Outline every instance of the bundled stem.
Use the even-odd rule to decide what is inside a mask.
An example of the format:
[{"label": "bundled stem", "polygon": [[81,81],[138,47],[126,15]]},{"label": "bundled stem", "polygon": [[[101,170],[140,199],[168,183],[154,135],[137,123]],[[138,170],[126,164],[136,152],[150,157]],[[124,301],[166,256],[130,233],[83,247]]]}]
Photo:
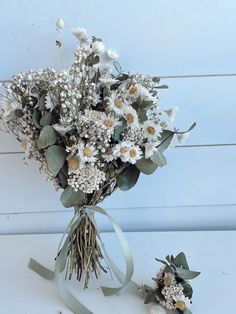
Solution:
[{"label": "bundled stem", "polygon": [[75,230],[72,234],[69,240],[68,255],[66,271],[66,279],[71,280],[73,274],[76,274],[77,280],[81,281],[82,280],[84,284],[84,289],[88,288],[88,284],[91,274],[94,273],[97,279],[101,271],[107,272],[105,268],[101,265],[100,261],[103,257],[100,246],[98,242],[98,231],[91,218],[89,214],[85,210],[81,210],[80,213],[82,216],[80,222]]}]

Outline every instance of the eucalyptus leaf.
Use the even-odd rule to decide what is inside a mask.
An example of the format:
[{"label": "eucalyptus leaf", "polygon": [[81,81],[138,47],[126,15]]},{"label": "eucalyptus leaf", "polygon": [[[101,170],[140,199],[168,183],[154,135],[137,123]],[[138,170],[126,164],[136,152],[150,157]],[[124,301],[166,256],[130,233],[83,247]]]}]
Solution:
[{"label": "eucalyptus leaf", "polygon": [[158,167],[152,160],[148,159],[145,159],[144,157],[142,158],[136,162],[136,166],[140,171],[141,172],[148,175],[152,174]]},{"label": "eucalyptus leaf", "polygon": [[35,108],[32,115],[32,119],[35,126],[39,129],[40,129],[42,128],[39,122],[41,118],[41,112],[36,109]]},{"label": "eucalyptus leaf", "polygon": [[23,113],[21,109],[16,109],[15,111],[15,115],[18,119],[19,118],[23,116]]},{"label": "eucalyptus leaf", "polygon": [[168,130],[164,130],[161,134],[160,141],[161,142],[158,146],[158,151],[162,153],[163,153],[163,151],[167,149],[169,146],[175,133],[172,131]]},{"label": "eucalyptus leaf", "polygon": [[63,166],[66,158],[66,153],[63,147],[56,145],[55,145],[48,147],[45,153],[45,157],[50,171],[54,176],[56,176]]},{"label": "eucalyptus leaf", "polygon": [[139,109],[138,112],[138,116],[139,120],[141,123],[147,120],[147,117],[146,110],[142,109]]},{"label": "eucalyptus leaf", "polygon": [[42,129],[39,136],[38,141],[37,143],[39,148],[43,149],[56,143],[57,139],[57,136],[55,131],[53,127],[48,125],[47,125],[42,128]]},{"label": "eucalyptus leaf", "polygon": [[175,257],[173,262],[176,267],[181,267],[185,269],[189,270],[189,268],[185,254],[182,252],[180,253]]},{"label": "eucalyptus leaf", "polygon": [[169,88],[168,85],[158,85],[160,86],[155,86],[156,89],[168,89]]},{"label": "eucalyptus leaf", "polygon": [[181,283],[181,284],[183,287],[183,291],[184,295],[190,299],[191,299],[193,294],[193,290],[190,284],[189,284],[185,282]]},{"label": "eucalyptus leaf", "polygon": [[120,139],[121,134],[124,130],[126,127],[127,126],[123,124],[120,126],[115,127],[114,131],[113,136],[112,135],[114,141],[119,141]]},{"label": "eucalyptus leaf", "polygon": [[133,166],[130,166],[126,169],[120,174],[118,175],[117,180],[117,185],[121,190],[126,191],[130,189],[137,183],[140,173],[136,166],[132,165]]},{"label": "eucalyptus leaf", "polygon": [[188,270],[178,267],[176,267],[176,271],[178,276],[183,279],[186,280],[190,280],[195,278],[200,275],[200,272],[192,271]]},{"label": "eucalyptus leaf", "polygon": [[154,302],[155,302],[156,298],[156,292],[154,289],[153,291],[149,293],[146,295],[144,303],[147,304]]},{"label": "eucalyptus leaf", "polygon": [[68,167],[67,167],[64,165],[60,170],[58,174],[58,177],[60,181],[62,187],[65,188],[66,188],[66,187],[68,184]]},{"label": "eucalyptus leaf", "polygon": [[188,309],[186,309],[183,314],[192,314],[192,311]]},{"label": "eucalyptus leaf", "polygon": [[38,109],[41,111],[44,111],[45,109],[45,101],[46,103],[45,96],[47,95],[43,94],[39,99],[37,105],[38,105]]},{"label": "eucalyptus leaf", "polygon": [[166,165],[167,163],[167,161],[165,157],[161,151],[160,152],[158,148],[156,152],[155,150],[153,154],[150,158],[152,162],[153,161],[158,167],[162,167]]},{"label": "eucalyptus leaf", "polygon": [[45,115],[44,114],[40,120],[40,125],[42,126],[51,125],[52,123],[52,112],[46,112]]},{"label": "eucalyptus leaf", "polygon": [[156,83],[159,83],[160,81],[160,77],[152,77],[152,81]]},{"label": "eucalyptus leaf", "polygon": [[82,203],[85,197],[85,195],[82,191],[78,190],[79,191],[75,191],[69,186],[67,186],[65,190],[62,193],[60,199],[64,207],[69,208],[78,205]]}]

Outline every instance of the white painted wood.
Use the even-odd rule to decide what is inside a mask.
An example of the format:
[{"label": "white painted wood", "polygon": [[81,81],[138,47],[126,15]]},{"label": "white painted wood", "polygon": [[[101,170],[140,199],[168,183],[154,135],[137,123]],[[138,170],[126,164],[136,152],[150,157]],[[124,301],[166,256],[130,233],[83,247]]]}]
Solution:
[{"label": "white painted wood", "polygon": [[[235,189],[236,177],[234,172],[236,156],[236,147],[218,147],[204,148],[185,148],[181,149],[177,148],[167,152],[168,165],[158,170],[152,175],[148,176],[144,175],[141,176],[138,183],[134,188],[127,192],[117,191],[110,197],[106,199],[103,205],[106,208],[150,207],[163,206],[177,206],[206,204],[236,204],[236,198]],[[28,168],[23,165],[21,155],[0,155],[0,164],[1,182],[0,197],[1,201],[0,206],[0,212],[25,212],[54,211],[64,209],[59,200],[60,192],[56,193],[50,183],[43,180],[40,176],[34,163],[30,164]]]},{"label": "white painted wood", "polygon": [[[186,254],[191,268],[202,272],[201,276],[193,281],[194,293],[192,311],[196,314],[204,313],[211,314],[234,313],[234,288],[236,277],[234,270],[235,232],[155,232],[151,233],[128,233],[127,237],[132,250],[135,263],[134,281],[154,285],[151,279],[159,269],[161,265],[154,261],[155,257],[163,258],[168,254],[176,254],[183,250]],[[55,284],[42,278],[27,268],[27,264],[30,257],[34,257],[47,266],[53,268],[55,254],[61,235],[27,235],[23,236],[0,236],[0,271],[1,283],[0,287],[1,301],[1,311],[5,314],[56,314],[60,313],[65,314],[71,313],[59,299]],[[93,281],[87,291],[82,290],[77,283],[73,284],[72,289],[83,303],[97,314],[120,313],[128,314],[132,313],[139,314],[149,313],[149,306],[143,305],[143,300],[125,290],[118,296],[104,298],[98,287],[98,282]],[[110,253],[121,268],[123,265],[118,246],[113,234],[104,234],[102,237]]]},{"label": "white painted wood", "polygon": [[[134,232],[157,231],[176,231],[211,230],[236,230],[236,205],[217,205],[213,206],[198,206],[176,207],[157,207],[109,209],[108,212],[120,225],[124,231]],[[20,213],[10,213],[0,214],[0,234],[14,234],[63,233],[66,229],[66,227],[73,215],[73,209],[68,209],[63,211]],[[96,213],[96,219],[100,231],[105,232],[109,232],[113,231],[110,223],[107,219]]]}]

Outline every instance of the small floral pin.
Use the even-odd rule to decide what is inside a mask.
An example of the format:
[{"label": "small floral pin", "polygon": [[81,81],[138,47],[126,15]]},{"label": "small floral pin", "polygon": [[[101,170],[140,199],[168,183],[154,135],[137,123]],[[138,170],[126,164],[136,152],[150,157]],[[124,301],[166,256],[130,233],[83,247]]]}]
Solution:
[{"label": "small floral pin", "polygon": [[156,303],[150,310],[150,314],[166,314],[166,310],[173,310],[180,314],[191,314],[190,308],[192,301],[193,290],[190,284],[190,280],[196,278],[201,272],[191,271],[189,268],[185,254],[181,251],[176,257],[167,255],[166,260],[155,259],[164,265],[153,279],[157,287],[153,288],[143,284],[140,290],[144,296],[145,300],[145,304]]}]

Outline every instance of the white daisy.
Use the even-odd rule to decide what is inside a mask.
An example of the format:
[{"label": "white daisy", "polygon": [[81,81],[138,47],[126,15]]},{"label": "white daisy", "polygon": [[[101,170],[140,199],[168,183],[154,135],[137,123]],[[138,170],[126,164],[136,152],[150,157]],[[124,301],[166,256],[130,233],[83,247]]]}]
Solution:
[{"label": "white daisy", "polygon": [[124,162],[127,162],[129,158],[129,156],[128,156],[130,148],[134,146],[134,143],[130,141],[124,141],[116,145],[113,149],[113,153],[116,158],[120,157],[119,158]]},{"label": "white daisy", "polygon": [[116,113],[118,116],[123,115],[125,107],[127,106],[122,98],[114,92],[112,92],[108,100],[108,108]]},{"label": "white daisy", "polygon": [[25,156],[27,158],[29,158],[31,153],[32,147],[32,143],[29,139],[25,138],[21,140],[20,145],[23,150],[24,150]]},{"label": "white daisy", "polygon": [[71,29],[72,34],[79,40],[83,42],[84,42],[88,41],[87,32],[87,30],[86,29],[77,27],[78,28],[75,28]]},{"label": "white daisy", "polygon": [[139,121],[138,120],[138,116],[136,110],[134,109],[130,106],[125,106],[124,109],[124,117],[128,125],[132,130],[137,129],[140,127]]},{"label": "white daisy", "polygon": [[70,174],[74,174],[72,173],[78,174],[80,170],[84,167],[84,161],[77,156],[70,155],[65,159],[67,159],[68,167],[68,173]]},{"label": "white daisy", "polygon": [[150,310],[150,314],[166,314],[166,313],[165,309],[161,306],[159,305],[155,305],[153,306],[152,306]]},{"label": "white daisy", "polygon": [[149,120],[148,120],[144,122],[141,127],[143,131],[144,135],[148,140],[152,141],[156,141],[159,136],[160,138],[160,135],[162,131],[162,127],[158,124],[153,121]]},{"label": "white daisy", "polygon": [[101,77],[99,80],[101,84],[105,85],[106,87],[110,87],[112,85],[117,83],[118,81],[118,80],[108,77]]},{"label": "white daisy", "polygon": [[135,164],[137,161],[138,160],[142,158],[142,151],[139,146],[135,145],[131,146],[128,153],[128,157],[127,161],[131,163],[131,164]]},{"label": "white daisy", "polygon": [[107,115],[105,114],[101,121],[102,127],[111,130],[113,133],[114,128],[117,126],[121,125],[121,121],[120,121],[111,115],[112,114]]},{"label": "white daisy", "polygon": [[170,122],[173,122],[175,117],[176,112],[180,109],[178,107],[174,107],[167,110],[164,110],[164,111],[167,115],[169,119]]},{"label": "white daisy", "polygon": [[14,99],[8,99],[4,98],[2,102],[3,115],[2,116],[3,120],[7,122],[15,118],[15,111],[18,109],[22,109],[22,104],[16,100]]},{"label": "white daisy", "polygon": [[105,54],[105,58],[108,58],[109,61],[112,61],[118,58],[119,56],[118,55],[115,51],[111,50],[107,50]]},{"label": "white daisy", "polygon": [[131,85],[128,90],[128,92],[127,90],[129,96],[135,99],[139,97],[140,95],[140,84],[134,84],[136,85]]},{"label": "white daisy", "polygon": [[139,95],[141,99],[141,100],[148,101],[157,102],[157,101],[156,97],[152,96],[148,89],[141,85],[139,87]]},{"label": "white daisy", "polygon": [[177,138],[179,143],[183,143],[189,136],[189,132],[185,132],[187,133],[182,133],[178,134],[177,132]]},{"label": "white daisy", "polygon": [[176,283],[175,276],[174,274],[170,273],[165,273],[163,280],[164,285],[168,287]]},{"label": "white daisy", "polygon": [[184,312],[185,310],[190,308],[191,304],[190,299],[186,297],[183,295],[176,295],[178,296],[174,296],[173,298],[175,302],[175,307],[180,310]]},{"label": "white daisy", "polygon": [[91,48],[93,52],[97,55],[99,55],[103,54],[105,50],[105,46],[103,42],[98,40],[96,40],[96,41],[92,43],[92,47]]},{"label": "white daisy", "polygon": [[157,152],[157,147],[160,143],[161,142],[157,141],[152,143],[148,142],[144,144],[145,152],[145,158],[147,159],[151,157],[156,150]]},{"label": "white daisy", "polygon": [[85,146],[84,142],[80,142],[78,146],[78,154],[81,160],[83,160],[85,162],[96,162],[97,158],[96,156],[98,152],[94,146],[88,143]]},{"label": "white daisy", "polygon": [[116,158],[113,153],[112,149],[109,148],[105,151],[106,152],[102,154],[102,156],[106,162],[110,162],[114,160],[115,158],[116,160]]},{"label": "white daisy", "polygon": [[52,125],[55,130],[60,134],[64,136],[66,133],[70,131],[72,127],[71,126],[67,126],[60,124],[55,124],[53,125]]},{"label": "white daisy", "polygon": [[64,26],[64,21],[62,19],[58,18],[56,21],[56,28],[59,30],[63,28]]}]

